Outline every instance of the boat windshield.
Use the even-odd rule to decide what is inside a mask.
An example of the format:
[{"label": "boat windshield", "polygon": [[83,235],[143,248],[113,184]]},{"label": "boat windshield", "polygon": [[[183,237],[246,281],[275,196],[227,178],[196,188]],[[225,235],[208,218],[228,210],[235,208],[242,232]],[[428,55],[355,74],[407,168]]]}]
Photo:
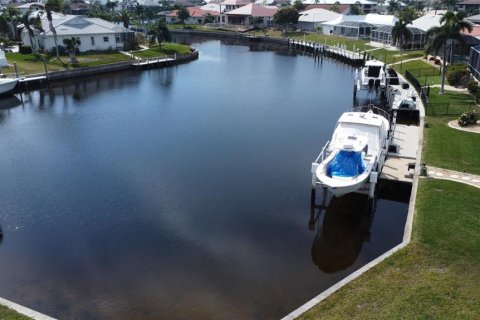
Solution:
[{"label": "boat windshield", "polygon": [[345,178],[350,177],[354,177],[364,172],[365,168],[362,156],[362,152],[340,150],[336,155],[334,159],[329,163],[327,170],[327,175],[330,177],[341,177]]}]

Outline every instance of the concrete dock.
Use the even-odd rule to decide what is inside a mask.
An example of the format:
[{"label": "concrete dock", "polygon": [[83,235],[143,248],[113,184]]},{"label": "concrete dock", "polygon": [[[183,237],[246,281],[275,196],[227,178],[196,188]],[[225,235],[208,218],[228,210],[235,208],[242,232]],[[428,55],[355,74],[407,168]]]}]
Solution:
[{"label": "concrete dock", "polygon": [[[386,92],[387,97],[387,101],[394,115],[395,121],[399,121],[403,118],[410,119],[404,123],[393,123],[394,129],[393,141],[388,153],[383,169],[380,175],[380,179],[396,181],[407,183],[412,183],[415,170],[415,165],[418,154],[420,136],[423,129],[419,125],[419,118],[424,118],[425,114],[423,103],[415,91],[406,81],[403,77],[399,77],[400,83],[397,85],[389,85]],[[403,107],[402,102],[406,100],[412,101],[416,104],[414,108]]]}]

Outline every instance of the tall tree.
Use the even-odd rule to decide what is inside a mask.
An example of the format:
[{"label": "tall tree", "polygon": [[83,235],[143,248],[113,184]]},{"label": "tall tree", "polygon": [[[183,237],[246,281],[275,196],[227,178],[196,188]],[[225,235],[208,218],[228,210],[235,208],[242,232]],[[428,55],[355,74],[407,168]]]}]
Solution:
[{"label": "tall tree", "polygon": [[108,10],[112,12],[113,12],[116,7],[118,4],[118,2],[116,1],[107,1],[105,5]]},{"label": "tall tree", "polygon": [[392,28],[392,40],[395,44],[399,42],[400,50],[400,56],[402,56],[403,48],[404,44],[411,39],[412,35],[411,31],[406,27],[409,22],[399,19]]},{"label": "tall tree", "polygon": [[463,21],[463,14],[456,14],[450,11],[447,11],[440,20],[441,25],[428,30],[427,34],[430,38],[430,43],[426,50],[436,53],[442,49],[443,53],[443,58],[441,80],[441,88],[440,92],[441,94],[445,93],[444,89],[446,70],[447,48],[451,49],[454,41],[457,41],[463,43],[464,39],[461,34],[461,31],[465,30],[472,31],[472,26],[467,22]]},{"label": "tall tree", "polygon": [[361,8],[360,10],[361,4],[359,1],[354,2],[356,3],[350,5],[350,14],[355,15],[360,15],[361,13]]},{"label": "tall tree", "polygon": [[156,39],[159,44],[159,45],[161,49],[162,42],[167,41],[171,41],[171,34],[167,26],[163,21],[159,20],[148,32],[148,33],[151,37],[150,39],[150,43],[154,43]]},{"label": "tall tree", "polygon": [[47,19],[49,23],[49,28],[53,35],[56,52],[56,58],[58,59],[60,58],[58,46],[58,41],[57,34],[56,30],[53,25],[53,21],[51,11],[49,7],[47,5],[46,7],[46,11]]},{"label": "tall tree", "polygon": [[177,18],[181,21],[182,25],[186,26],[185,25],[185,20],[187,20],[190,16],[190,14],[187,8],[182,6],[182,7],[179,8],[177,12]]},{"label": "tall tree", "polygon": [[397,15],[399,19],[403,20],[406,24],[410,24],[413,21],[420,17],[420,14],[416,11],[414,7],[410,6],[406,6],[400,10]]},{"label": "tall tree", "polygon": [[283,26],[284,30],[284,33],[286,33],[287,28],[297,24],[299,16],[298,12],[295,8],[291,7],[286,7],[288,8],[282,8],[277,11],[274,15],[274,19],[273,20],[275,24]]},{"label": "tall tree", "polygon": [[459,1],[457,0],[442,0],[441,3],[442,5],[446,7],[447,10],[452,11],[456,9],[456,6]]},{"label": "tall tree", "polygon": [[81,44],[81,42],[79,38],[72,37],[70,38],[63,39],[63,43],[65,46],[65,48],[69,55],[71,63],[73,64],[77,63],[76,57],[76,53],[79,48],[79,47]]},{"label": "tall tree", "polygon": [[29,40],[32,50],[34,54],[38,54],[38,50],[35,41],[35,34],[31,24],[32,21],[30,17],[30,12],[28,12],[24,14],[22,20],[24,25],[27,30],[27,35],[28,33]]},{"label": "tall tree", "polygon": [[46,9],[47,7],[52,11],[60,13],[62,13],[64,9],[64,5],[63,0],[48,0],[45,4]]},{"label": "tall tree", "polygon": [[395,12],[399,10],[400,6],[400,2],[397,0],[390,0],[388,3],[387,10],[390,14],[394,14]]},{"label": "tall tree", "polygon": [[125,10],[123,10],[119,12],[117,16],[117,20],[122,23],[125,28],[129,28],[130,25],[132,21],[132,16],[129,11]]},{"label": "tall tree", "polygon": [[7,7],[2,13],[1,15],[5,20],[8,24],[10,31],[10,37],[12,40],[16,40],[17,36],[17,28],[18,22],[22,20],[22,16],[19,10],[15,8],[11,7]]},{"label": "tall tree", "polygon": [[300,0],[295,0],[294,4],[293,2],[293,7],[298,11],[300,11],[304,9],[305,9],[306,5]]}]

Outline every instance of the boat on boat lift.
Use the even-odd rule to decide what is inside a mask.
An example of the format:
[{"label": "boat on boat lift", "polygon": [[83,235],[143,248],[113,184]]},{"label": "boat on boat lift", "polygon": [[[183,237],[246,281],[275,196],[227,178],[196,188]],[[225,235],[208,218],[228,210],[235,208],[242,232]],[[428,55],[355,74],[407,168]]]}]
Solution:
[{"label": "boat on boat lift", "polygon": [[313,190],[318,185],[329,190],[337,197],[353,192],[365,193],[373,198],[379,173],[382,169],[393,135],[389,121],[390,117],[386,111],[371,106],[367,112],[355,111],[343,113],[339,119],[331,139],[323,148],[321,152],[311,167]]},{"label": "boat on boat lift", "polygon": [[387,79],[386,66],[384,62],[377,60],[370,60],[365,62],[365,66],[359,70],[357,69],[355,73],[355,82],[356,90],[365,90],[372,91],[385,90],[387,83]]},{"label": "boat on boat lift", "polygon": [[0,78],[0,95],[6,95],[12,92],[14,88],[15,88],[19,81],[19,79],[7,78]]}]

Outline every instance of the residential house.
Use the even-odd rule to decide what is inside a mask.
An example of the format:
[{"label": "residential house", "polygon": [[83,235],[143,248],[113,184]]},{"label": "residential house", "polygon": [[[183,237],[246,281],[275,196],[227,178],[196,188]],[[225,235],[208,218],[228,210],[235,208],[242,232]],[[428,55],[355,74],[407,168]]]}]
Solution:
[{"label": "residential house", "polygon": [[269,26],[273,24],[273,18],[274,14],[278,11],[278,8],[274,6],[264,6],[253,3],[249,4],[234,10],[232,10],[226,13],[227,18],[225,22],[229,24],[242,25],[252,25],[252,18],[263,18],[263,23],[265,26]]},{"label": "residential house", "polygon": [[480,45],[479,45],[472,47],[470,50],[468,66],[469,71],[470,71],[477,81],[479,81],[480,79]]},{"label": "residential house", "polygon": [[88,15],[90,8],[88,1],[82,0],[73,0],[67,5],[65,12],[74,15]]},{"label": "residential house", "polygon": [[365,15],[342,15],[334,20],[322,23],[322,33],[327,34],[338,35],[355,38],[370,38],[372,30],[384,26],[393,26],[397,20],[399,19],[392,15],[369,14]]},{"label": "residential house", "polygon": [[427,31],[433,27],[436,27],[441,25],[440,20],[442,17],[445,12],[446,14],[446,10],[433,10],[428,12],[424,15],[413,21],[411,24],[412,27],[417,28],[424,31]]},{"label": "residential house", "polygon": [[29,12],[34,12],[45,9],[44,5],[41,3],[36,2],[34,3],[29,3],[21,4],[14,7],[19,10],[22,15],[23,15]]},{"label": "residential house", "polygon": [[[205,10],[199,7],[187,7],[190,17],[183,22],[189,25],[200,24],[204,24],[205,20],[208,16],[212,16],[214,18],[214,22],[219,22],[219,18],[220,14],[218,11],[209,10]],[[174,23],[179,22],[177,15],[178,10],[174,10],[167,14],[166,15],[166,23]]]},{"label": "residential house", "polygon": [[234,10],[251,3],[250,1],[246,0],[225,0],[219,4],[220,6],[220,22],[223,23],[227,23],[227,19],[226,13],[230,11]]},{"label": "residential house", "polygon": [[[124,27],[104,20],[99,18],[90,18],[72,15],[65,15],[56,13],[52,13],[52,22],[57,34],[58,45],[63,46],[63,39],[75,37],[81,41],[79,51],[83,52],[93,50],[97,51],[114,50],[123,50],[125,43],[134,39],[134,32]],[[50,51],[55,48],[55,44],[53,34],[50,29],[48,20],[45,11],[41,11],[37,13],[40,18],[43,30],[35,30],[34,46],[44,51]],[[21,38],[24,45],[29,46],[31,45],[28,31],[24,29],[21,33]]]},{"label": "residential house", "polygon": [[297,25],[298,29],[312,31],[317,30],[321,28],[321,24],[328,21],[331,21],[338,18],[343,15],[338,13],[320,8],[312,8],[314,9],[307,10],[300,12],[300,14]]},{"label": "residential house", "polygon": [[[411,33],[411,38],[403,43],[405,49],[423,49],[425,46],[427,38],[426,32],[420,29],[411,26],[407,26],[407,28]],[[393,43],[392,36],[392,32],[393,26],[389,25],[385,25],[372,30],[370,40],[375,42],[379,42],[389,46],[394,45],[399,47],[400,43]]]},{"label": "residential house", "polygon": [[337,8],[343,6],[347,6],[350,8],[351,5],[358,5],[359,10],[362,14],[375,13],[377,12],[377,7],[378,3],[374,1],[366,0],[320,0],[322,1],[316,0],[306,0],[302,3],[309,5],[318,5],[320,4],[333,6],[334,4]]},{"label": "residential house", "polygon": [[461,1],[457,2],[456,6],[457,10],[461,11],[472,12],[476,12],[480,10],[480,0],[464,0],[466,1]]},{"label": "residential house", "polygon": [[[308,10],[312,9],[317,8],[323,9],[335,12],[340,14],[347,15],[350,13],[350,5],[343,5],[325,4],[310,4],[306,6],[304,10]],[[334,10],[331,9],[333,8]]]}]

